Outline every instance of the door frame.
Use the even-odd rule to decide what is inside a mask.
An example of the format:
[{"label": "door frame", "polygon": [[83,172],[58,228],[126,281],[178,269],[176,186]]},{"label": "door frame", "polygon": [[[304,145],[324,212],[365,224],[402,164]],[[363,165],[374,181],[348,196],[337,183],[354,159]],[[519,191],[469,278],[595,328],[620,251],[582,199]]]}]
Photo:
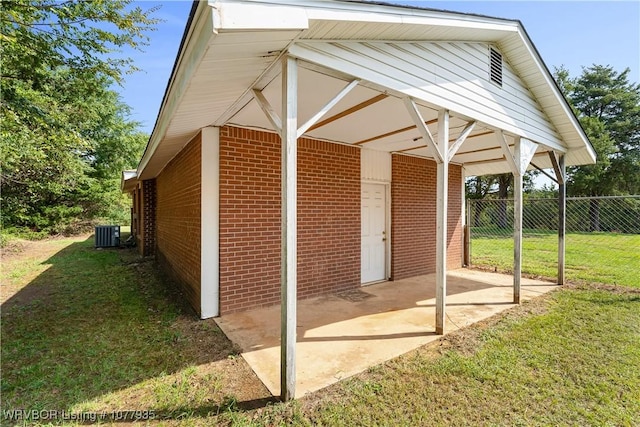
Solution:
[{"label": "door frame", "polygon": [[[367,179],[361,180],[361,184],[368,184],[383,185],[385,190],[385,233],[386,237],[385,246],[385,267],[384,278],[380,280],[366,283],[361,283],[361,286],[366,286],[391,280],[390,279],[391,265],[391,220],[391,183],[387,181],[382,181]],[[360,194],[360,201],[362,205],[362,197]],[[360,269],[362,269],[362,260],[360,264]]]}]

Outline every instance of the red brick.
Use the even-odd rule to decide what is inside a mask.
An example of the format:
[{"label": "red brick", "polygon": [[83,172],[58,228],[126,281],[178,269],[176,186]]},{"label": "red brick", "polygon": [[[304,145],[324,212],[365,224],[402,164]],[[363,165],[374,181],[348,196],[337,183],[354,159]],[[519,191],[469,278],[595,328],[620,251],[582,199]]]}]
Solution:
[{"label": "red brick", "polygon": [[[220,133],[220,304],[222,314],[277,303],[280,297],[280,235],[281,171],[280,140],[276,134],[225,126]],[[324,293],[358,287],[360,283],[360,156],[358,148],[300,138],[298,147],[298,298],[306,298]]]},{"label": "red brick", "polygon": [[[392,208],[392,270],[391,275],[394,280],[435,272],[435,262],[436,248],[435,243],[436,221],[436,162],[409,156],[393,154],[392,159],[392,182],[391,186]],[[462,179],[460,166],[450,164],[449,173],[448,239],[447,260],[448,268],[460,268],[462,263],[461,187]]]},{"label": "red brick", "polygon": [[167,165],[156,179],[157,202],[156,213],[156,257],[161,267],[181,285],[187,298],[196,311],[200,314],[201,232],[201,139],[199,134]]}]

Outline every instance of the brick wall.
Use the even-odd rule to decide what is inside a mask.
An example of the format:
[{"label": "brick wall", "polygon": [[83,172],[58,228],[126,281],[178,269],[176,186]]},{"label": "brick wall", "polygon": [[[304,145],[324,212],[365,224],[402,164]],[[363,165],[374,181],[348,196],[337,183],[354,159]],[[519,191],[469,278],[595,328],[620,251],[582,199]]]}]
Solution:
[{"label": "brick wall", "polygon": [[298,146],[298,295],[302,298],[359,287],[361,268],[361,234],[360,149],[353,147],[306,139],[300,139]]},{"label": "brick wall", "polygon": [[[223,127],[220,133],[220,305],[222,314],[260,306],[271,305],[280,302],[280,206],[281,202],[280,161],[280,139],[276,134],[232,127]],[[300,298],[359,286],[360,266],[360,216],[359,149],[305,139],[298,142],[298,294]]]},{"label": "brick wall", "polygon": [[220,223],[219,227],[220,245],[220,309],[223,314],[254,306],[275,304],[279,302],[280,262],[280,160],[279,137],[275,134],[231,127],[221,127],[220,132]]},{"label": "brick wall", "polygon": [[162,269],[171,275],[182,287],[187,298],[196,311],[200,313],[200,269],[201,230],[200,226],[201,218],[201,139],[199,134],[167,165],[156,179],[157,194],[156,231],[156,258]]},{"label": "brick wall", "polygon": [[[435,236],[436,228],[436,163],[429,160],[394,154],[392,158],[392,182],[391,186],[392,206],[392,265],[391,278],[395,280],[435,272],[436,244]],[[447,255],[448,268],[461,268],[462,235],[461,216],[461,168],[450,164],[449,171],[448,250]]]}]

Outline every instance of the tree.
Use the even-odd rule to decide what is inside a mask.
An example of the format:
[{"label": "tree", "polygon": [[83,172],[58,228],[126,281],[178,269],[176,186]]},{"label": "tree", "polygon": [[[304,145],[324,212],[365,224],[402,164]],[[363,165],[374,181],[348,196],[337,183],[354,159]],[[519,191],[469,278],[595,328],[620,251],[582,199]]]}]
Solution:
[{"label": "tree", "polygon": [[[633,84],[628,81],[629,68],[618,74],[611,66],[594,65],[584,69],[578,78],[571,78],[567,70],[560,68],[555,73],[561,89],[574,109],[586,134],[592,143],[598,159],[596,164],[568,168],[569,183],[568,194],[574,196],[596,196],[622,194],[640,194],[640,84]],[[592,199],[589,207],[592,231],[599,231],[599,199]]]},{"label": "tree", "polygon": [[121,168],[133,167],[146,139],[137,129],[139,124],[129,119],[129,108],[121,102],[111,86],[122,81],[125,74],[136,70],[130,59],[117,57],[118,50],[127,46],[138,50],[147,42],[145,34],[156,21],[149,16],[155,9],[144,11],[137,7],[131,9],[127,0],[107,0],[80,2],[47,0],[34,1],[21,0],[0,3],[1,105],[0,145],[3,161],[0,183],[2,194],[2,227],[28,227],[35,230],[58,231],[71,222],[108,214],[111,207],[122,203],[117,184]]},{"label": "tree", "polygon": [[594,65],[583,69],[581,76],[577,78],[571,78],[566,70],[562,68],[556,70],[556,77],[564,93],[577,115],[598,156],[598,164],[568,168],[570,183],[568,190],[570,195],[583,196],[593,196],[619,194],[640,194],[640,84],[633,84],[628,81],[629,68],[618,74],[611,66]]},{"label": "tree", "polygon": [[0,20],[2,39],[2,78],[29,81],[38,89],[40,78],[46,77],[48,71],[62,67],[70,70],[76,78],[80,76],[90,80],[94,75],[107,76],[121,84],[124,74],[136,70],[132,58],[124,58],[114,54],[127,47],[139,50],[148,43],[147,33],[158,21],[150,16],[158,7],[145,11],[138,7],[129,7],[131,0],[60,1],[56,0],[14,0],[2,2],[0,9]]}]

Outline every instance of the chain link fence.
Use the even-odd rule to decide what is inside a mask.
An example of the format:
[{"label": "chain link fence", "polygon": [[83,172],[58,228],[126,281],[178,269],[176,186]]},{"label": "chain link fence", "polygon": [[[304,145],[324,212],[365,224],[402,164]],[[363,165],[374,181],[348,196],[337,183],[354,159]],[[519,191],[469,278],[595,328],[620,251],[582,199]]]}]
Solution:
[{"label": "chain link fence", "polygon": [[[585,197],[567,198],[566,209],[566,278],[570,281],[584,281],[631,286],[640,286],[640,196]],[[469,261],[472,266],[510,273],[513,269],[513,200],[497,199],[467,200],[467,222],[469,233]],[[558,199],[527,198],[523,203],[523,239],[522,268],[523,274],[552,279],[557,276],[558,234]]]}]

